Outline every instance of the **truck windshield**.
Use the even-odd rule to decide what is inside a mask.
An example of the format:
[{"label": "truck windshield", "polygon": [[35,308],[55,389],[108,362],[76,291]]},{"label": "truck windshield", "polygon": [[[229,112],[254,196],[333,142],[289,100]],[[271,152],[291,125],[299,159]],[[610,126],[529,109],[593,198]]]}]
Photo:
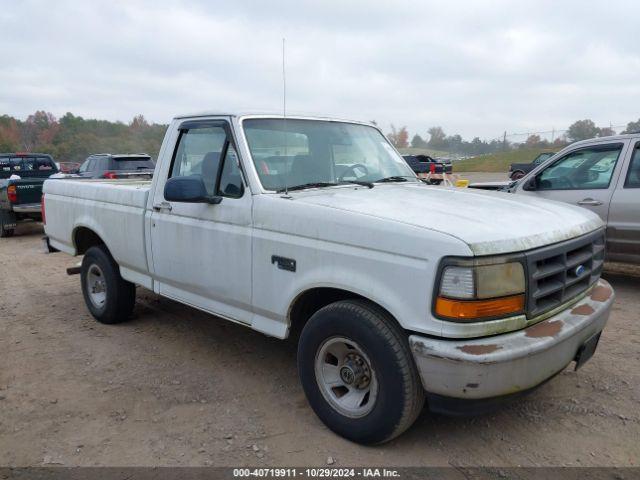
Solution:
[{"label": "truck windshield", "polygon": [[376,128],[364,125],[331,121],[292,119],[261,119],[244,119],[243,124],[251,155],[263,187],[268,190],[276,190],[303,185],[328,186],[343,182],[355,181],[360,182],[374,182],[384,179],[394,178],[418,181],[414,173]]},{"label": "truck windshield", "polygon": [[58,172],[56,165],[49,157],[39,156],[16,156],[14,157],[0,157],[0,178],[8,178],[14,174],[23,177],[47,177]]}]

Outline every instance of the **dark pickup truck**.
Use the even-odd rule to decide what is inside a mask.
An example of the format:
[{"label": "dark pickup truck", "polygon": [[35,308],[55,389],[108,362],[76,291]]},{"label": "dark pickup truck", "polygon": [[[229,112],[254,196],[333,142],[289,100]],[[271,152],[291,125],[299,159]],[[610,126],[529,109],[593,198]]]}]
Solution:
[{"label": "dark pickup truck", "polygon": [[58,168],[50,155],[37,153],[0,153],[0,237],[9,237],[13,235],[17,222],[26,219],[41,220],[41,207],[42,187],[45,180],[52,175],[59,172]]},{"label": "dark pickup truck", "polygon": [[431,173],[430,183],[434,184],[438,184],[442,183],[442,173],[451,174],[452,172],[452,164],[450,163],[440,162],[427,155],[406,155],[402,157],[410,167],[419,177],[423,178],[428,177]]},{"label": "dark pickup truck", "polygon": [[554,155],[555,155],[555,152],[543,152],[538,155],[532,162],[528,163],[514,163],[510,165],[509,172],[509,178],[512,180],[517,180],[523,177],[539,165]]}]

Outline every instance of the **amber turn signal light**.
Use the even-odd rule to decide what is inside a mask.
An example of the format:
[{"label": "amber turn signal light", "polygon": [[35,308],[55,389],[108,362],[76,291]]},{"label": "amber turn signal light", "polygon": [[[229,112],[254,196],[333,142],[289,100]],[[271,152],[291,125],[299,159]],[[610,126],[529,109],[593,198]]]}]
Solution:
[{"label": "amber turn signal light", "polygon": [[438,316],[449,319],[462,322],[470,322],[483,319],[523,313],[525,300],[524,295],[514,295],[512,296],[486,300],[455,300],[442,297],[438,297],[436,303],[435,312]]}]

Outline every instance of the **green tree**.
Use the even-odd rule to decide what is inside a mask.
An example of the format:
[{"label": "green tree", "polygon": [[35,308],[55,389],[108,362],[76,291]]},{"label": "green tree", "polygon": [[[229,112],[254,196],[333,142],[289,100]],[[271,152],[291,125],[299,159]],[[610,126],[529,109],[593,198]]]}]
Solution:
[{"label": "green tree", "polygon": [[573,142],[587,139],[595,137],[599,134],[600,130],[591,119],[586,119],[577,121],[570,126],[567,132],[567,136],[569,140]]},{"label": "green tree", "polygon": [[640,118],[638,121],[634,122],[630,122],[628,123],[626,129],[621,133],[629,133],[640,132]]},{"label": "green tree", "polygon": [[68,112],[58,120],[49,112],[37,111],[23,122],[7,115],[0,116],[0,151],[11,152],[21,150],[51,153],[57,161],[82,161],[92,153],[110,152],[115,153],[127,153],[146,152],[156,159],[167,125],[150,123],[141,115],[136,116],[128,125],[121,122],[111,122],[103,120],[85,119]]},{"label": "green tree", "polygon": [[612,136],[616,134],[616,133],[612,128],[608,127],[603,127],[601,128],[600,128],[597,136],[600,137]]},{"label": "green tree", "polygon": [[427,148],[428,146],[427,142],[419,135],[415,134],[412,139],[411,142],[411,147],[416,148]]},{"label": "green tree", "polygon": [[442,128],[438,126],[429,128],[428,133],[430,137],[428,143],[431,148],[438,149],[444,149],[447,147],[446,140],[446,136]]}]

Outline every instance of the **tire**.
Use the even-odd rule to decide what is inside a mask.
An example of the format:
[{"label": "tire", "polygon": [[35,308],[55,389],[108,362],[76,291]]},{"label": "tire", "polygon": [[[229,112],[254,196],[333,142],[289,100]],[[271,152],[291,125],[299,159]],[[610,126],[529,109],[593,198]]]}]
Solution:
[{"label": "tire", "polygon": [[518,170],[514,172],[510,175],[511,180],[518,180],[524,177],[525,175],[526,174],[522,171]]},{"label": "tire", "polygon": [[15,231],[13,230],[15,229],[5,229],[3,225],[0,225],[0,238],[8,238],[13,236]]},{"label": "tire", "polygon": [[90,312],[98,322],[106,324],[116,324],[127,320],[131,315],[135,302],[135,285],[125,280],[120,276],[119,267],[104,245],[89,248],[83,258],[81,270],[81,285],[85,302]]},{"label": "tire", "polygon": [[[14,236],[14,226],[16,222],[16,218],[11,214],[7,214],[4,212],[0,212],[0,238],[6,238]],[[11,228],[6,228],[5,226],[8,223],[13,226]]]},{"label": "tire", "polygon": [[[375,306],[361,300],[344,300],[325,306],[313,315],[303,329],[298,346],[298,366],[300,379],[307,398],[316,415],[335,433],[355,442],[363,444],[379,444],[390,440],[399,435],[412,425],[424,406],[424,391],[408,343],[406,335],[389,314]],[[354,379],[353,359],[337,358],[345,351],[348,358],[355,356],[357,374]],[[365,388],[369,389],[359,404],[357,400]],[[331,383],[335,378],[339,379],[340,386]],[[335,348],[346,341],[346,351],[343,347]],[[364,365],[358,366],[358,357]]]}]

